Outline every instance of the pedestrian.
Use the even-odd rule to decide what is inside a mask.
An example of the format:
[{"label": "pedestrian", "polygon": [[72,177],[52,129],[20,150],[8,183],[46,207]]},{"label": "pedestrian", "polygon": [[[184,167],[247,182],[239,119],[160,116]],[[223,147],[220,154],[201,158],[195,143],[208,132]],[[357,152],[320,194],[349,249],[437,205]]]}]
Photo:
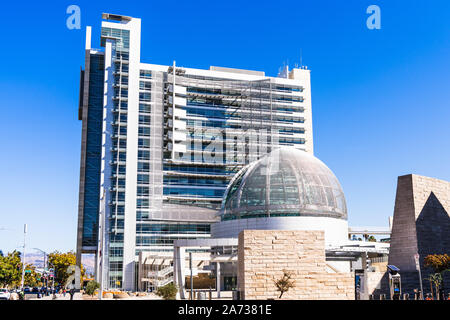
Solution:
[{"label": "pedestrian", "polygon": [[73,288],[71,288],[69,292],[70,296],[70,300],[73,300],[74,292],[75,294],[75,289]]},{"label": "pedestrian", "polygon": [[63,291],[63,295],[65,298],[66,293],[66,289],[64,287]]}]

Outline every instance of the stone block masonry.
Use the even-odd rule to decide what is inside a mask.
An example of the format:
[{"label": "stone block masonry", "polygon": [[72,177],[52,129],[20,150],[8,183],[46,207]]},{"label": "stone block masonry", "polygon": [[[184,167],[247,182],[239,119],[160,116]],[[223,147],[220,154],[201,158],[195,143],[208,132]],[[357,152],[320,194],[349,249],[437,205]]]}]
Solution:
[{"label": "stone block masonry", "polygon": [[280,294],[274,283],[283,276],[283,270],[290,272],[295,286],[282,295],[282,299],[308,300],[353,300],[355,296],[354,289],[354,275],[350,273],[328,273],[326,269],[324,235],[324,231],[292,231],[270,230],[244,230],[239,234],[238,255],[238,285],[242,298],[247,300],[256,299],[278,299]]},{"label": "stone block masonry", "polygon": [[[414,258],[415,254],[419,252],[424,292],[429,292],[429,283],[428,279],[431,269],[424,266],[423,261],[426,256],[432,254],[450,254],[450,182],[428,177],[412,174],[398,177],[398,179],[389,256],[389,263],[398,267],[402,278],[402,291],[408,293],[412,296],[414,290],[420,286]],[[446,292],[448,292],[450,274],[446,273],[444,277],[446,285]],[[387,284],[383,281],[386,286],[386,290],[388,290]]]}]

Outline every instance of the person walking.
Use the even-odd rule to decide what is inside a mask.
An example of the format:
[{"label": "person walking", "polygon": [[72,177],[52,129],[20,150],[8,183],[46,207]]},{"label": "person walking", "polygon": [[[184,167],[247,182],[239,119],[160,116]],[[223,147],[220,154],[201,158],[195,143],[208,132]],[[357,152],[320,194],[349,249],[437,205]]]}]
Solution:
[{"label": "person walking", "polygon": [[70,300],[73,300],[74,292],[75,294],[75,289],[73,288],[71,288],[69,292],[70,296]]}]

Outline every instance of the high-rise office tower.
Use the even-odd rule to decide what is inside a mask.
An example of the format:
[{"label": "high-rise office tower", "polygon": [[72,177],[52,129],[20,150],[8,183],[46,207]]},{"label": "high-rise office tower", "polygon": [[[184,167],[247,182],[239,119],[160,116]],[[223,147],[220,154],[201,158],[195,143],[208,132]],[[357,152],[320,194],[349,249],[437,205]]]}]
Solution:
[{"label": "high-rise office tower", "polygon": [[209,237],[210,225],[214,223],[227,184],[239,169],[279,146],[291,146],[313,153],[310,83],[310,72],[305,68],[283,69],[277,77],[269,77],[263,72],[216,67],[205,70],[180,67],[174,63],[170,66],[142,63],[140,59],[141,19],[103,13],[100,49],[91,49],[91,28],[87,26],[85,68],[81,71],[79,117],[82,122],[82,139],[77,254],[78,262],[82,253],[97,253],[97,274],[108,288],[136,289],[136,272],[138,257],[141,251],[170,256],[173,240],[181,239]]}]

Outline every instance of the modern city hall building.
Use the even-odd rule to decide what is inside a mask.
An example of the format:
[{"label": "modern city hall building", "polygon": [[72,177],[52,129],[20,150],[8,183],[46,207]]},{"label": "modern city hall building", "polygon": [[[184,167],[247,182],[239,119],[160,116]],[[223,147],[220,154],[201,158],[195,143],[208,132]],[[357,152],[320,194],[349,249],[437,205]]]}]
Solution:
[{"label": "modern city hall building", "polygon": [[78,264],[83,253],[95,253],[97,258],[97,278],[103,282],[105,288],[136,290],[136,276],[140,252],[172,258],[174,240],[209,238],[211,225],[217,221],[223,195],[231,178],[245,166],[281,146],[290,146],[313,154],[310,71],[305,68],[284,69],[277,77],[269,77],[263,72],[210,66],[209,70],[180,67],[175,64],[168,66],[140,62],[141,20],[126,16],[102,14],[100,49],[91,48],[91,26],[86,29],[85,65],[81,73],[78,119],[82,121],[82,129],[77,254]]}]

